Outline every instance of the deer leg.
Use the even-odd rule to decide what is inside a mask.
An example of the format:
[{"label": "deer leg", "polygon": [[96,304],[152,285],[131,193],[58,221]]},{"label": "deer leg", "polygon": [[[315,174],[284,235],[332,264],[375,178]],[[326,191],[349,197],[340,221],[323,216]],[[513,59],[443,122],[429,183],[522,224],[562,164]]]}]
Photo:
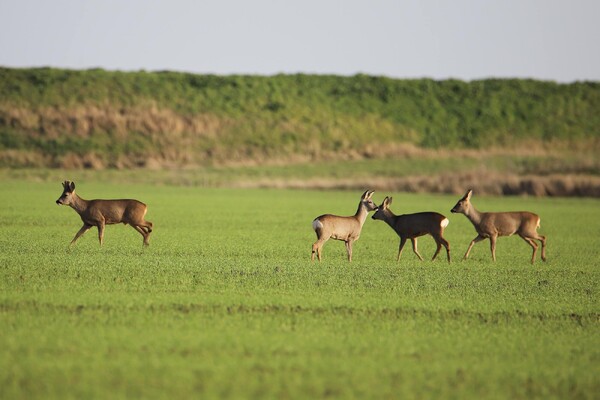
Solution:
[{"label": "deer leg", "polygon": [[442,237],[440,235],[440,238],[439,238],[442,244],[445,248],[447,253],[447,259],[449,263],[451,261],[450,252],[450,247],[449,242]]},{"label": "deer leg", "polygon": [[411,238],[411,240],[413,251],[418,257],[422,262],[423,260],[423,259],[421,255],[419,253],[417,247],[417,238]]},{"label": "deer leg", "polygon": [[532,247],[533,251],[531,262],[533,265],[534,263],[538,247],[537,243],[531,238],[524,236],[520,235],[521,237],[522,238]]},{"label": "deer leg", "polygon": [[441,249],[442,245],[438,242],[436,240],[436,245],[437,247],[435,252],[432,258],[432,260],[433,262],[439,253]]},{"label": "deer leg", "polygon": [[432,261],[435,260],[439,253],[441,249],[442,245],[439,239],[439,238],[434,236],[434,241],[435,239],[436,245],[437,247],[435,252],[432,258]]},{"label": "deer leg", "polygon": [[401,237],[397,259],[398,262],[400,259],[401,254],[404,246],[406,242],[407,238],[403,237]]},{"label": "deer leg", "polygon": [[346,247],[348,256],[348,261],[351,262],[352,260],[352,245],[353,241],[351,240],[349,240],[344,243],[346,243]]},{"label": "deer leg", "polygon": [[311,261],[314,261],[314,257],[316,253],[319,263],[321,260],[321,254],[323,245],[325,241],[320,239],[313,244],[312,249]]},{"label": "deer leg", "polygon": [[143,237],[144,238],[143,243],[144,246],[148,246],[149,244],[148,239],[150,235],[150,233],[145,231],[142,227],[136,225],[132,225],[133,228],[140,233]]},{"label": "deer leg", "polygon": [[144,221],[144,224],[143,222],[142,227],[146,228],[147,233],[151,233],[153,229],[153,223],[148,221]]},{"label": "deer leg", "polygon": [[[318,243],[320,242],[316,241],[318,242],[313,243],[312,248],[311,258],[311,262],[313,262],[315,257],[315,254],[319,255],[318,252]],[[320,258],[319,256],[319,260],[320,262]]]},{"label": "deer leg", "polygon": [[98,223],[98,240],[100,241],[100,245],[101,247],[104,242],[104,230],[105,222],[103,217]]},{"label": "deer leg", "polygon": [[321,261],[322,257],[322,251],[324,244],[327,241],[325,240],[324,240],[320,242],[318,246],[317,253],[318,258],[319,262]]},{"label": "deer leg", "polygon": [[477,237],[472,240],[463,258],[463,260],[465,260],[467,259],[472,248],[474,244],[479,242],[485,239],[483,236],[479,235]]},{"label": "deer leg", "polygon": [[326,239],[325,239],[321,228],[316,228],[315,231],[317,239],[317,241],[313,243],[312,247],[311,262],[314,261],[315,255],[316,254],[319,261],[321,261],[321,249]]},{"label": "deer leg", "polygon": [[532,246],[533,250],[531,263],[534,264],[537,251],[538,247],[538,245],[534,240],[530,239],[528,240]]},{"label": "deer leg", "polygon": [[98,239],[99,237],[100,246],[104,245],[103,244],[104,231],[105,225],[105,223],[102,219],[97,226],[98,228]]},{"label": "deer leg", "polygon": [[541,257],[542,261],[546,262],[546,251],[545,253],[546,247],[546,237],[541,235],[538,235],[538,240],[541,242],[542,246],[542,250]]},{"label": "deer leg", "polygon": [[436,241],[437,247],[436,251],[432,259],[432,262],[436,258],[441,249],[441,246],[444,246],[446,250],[447,254],[448,262],[450,262],[450,256],[449,243],[441,236],[434,236],[434,240]]},{"label": "deer leg", "polygon": [[144,230],[145,233],[151,233],[153,229],[152,230],[153,226],[152,222],[146,221],[143,219],[141,219],[136,222],[132,222],[129,224],[133,227],[137,226]]},{"label": "deer leg", "polygon": [[[147,234],[144,235],[144,245],[148,246],[149,244],[149,239],[152,232],[152,225],[150,222],[150,225],[143,225],[139,227]],[[144,222],[147,224],[148,224],[148,222]]]},{"label": "deer leg", "polygon": [[490,237],[490,247],[492,255],[492,258],[495,263],[496,260],[495,252],[496,248],[496,244],[497,236],[495,235],[491,236]]},{"label": "deer leg", "polygon": [[75,244],[75,243],[79,238],[80,237],[92,227],[92,225],[84,224],[81,229],[77,232],[75,236],[70,243],[71,246]]},{"label": "deer leg", "polygon": [[546,256],[545,252],[546,244],[546,237],[542,235],[537,235],[534,237],[531,238],[539,240],[542,246],[541,257],[542,261],[546,261]]}]

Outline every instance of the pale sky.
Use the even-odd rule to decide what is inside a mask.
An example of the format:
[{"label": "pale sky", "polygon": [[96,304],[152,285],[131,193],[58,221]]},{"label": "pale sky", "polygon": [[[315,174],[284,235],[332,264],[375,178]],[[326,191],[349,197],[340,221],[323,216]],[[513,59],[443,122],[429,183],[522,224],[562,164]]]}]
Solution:
[{"label": "pale sky", "polygon": [[295,73],[351,75],[361,73],[399,78],[420,78],[473,80],[492,77],[509,78],[530,78],[568,82],[579,80],[600,80],[600,0],[352,0],[340,1],[318,0],[286,1],[262,0],[0,0],[0,67],[53,67],[82,69],[99,67],[110,70],[168,70],[198,73],[271,75],[281,73]]}]

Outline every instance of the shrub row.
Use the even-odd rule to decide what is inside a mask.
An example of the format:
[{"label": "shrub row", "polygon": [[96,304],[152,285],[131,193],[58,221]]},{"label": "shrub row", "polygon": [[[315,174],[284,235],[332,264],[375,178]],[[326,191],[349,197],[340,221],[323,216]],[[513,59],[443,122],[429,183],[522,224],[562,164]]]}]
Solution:
[{"label": "shrub row", "polygon": [[436,81],[428,79],[402,80],[363,75],[349,77],[312,75],[242,76],[199,75],[173,72],[114,72],[102,70],[22,69],[0,68],[0,151],[14,150],[40,152],[55,158],[69,154],[84,155],[93,152],[108,162],[127,155],[154,157],[184,163],[236,158],[286,157],[296,154],[310,154],[316,159],[322,154],[360,152],[369,147],[369,155],[378,155],[374,148],[400,143],[408,143],[427,148],[480,148],[528,143],[594,141],[600,138],[600,82],[579,82],[566,84],[544,81],[508,79],[492,79],[468,82],[453,80]]}]

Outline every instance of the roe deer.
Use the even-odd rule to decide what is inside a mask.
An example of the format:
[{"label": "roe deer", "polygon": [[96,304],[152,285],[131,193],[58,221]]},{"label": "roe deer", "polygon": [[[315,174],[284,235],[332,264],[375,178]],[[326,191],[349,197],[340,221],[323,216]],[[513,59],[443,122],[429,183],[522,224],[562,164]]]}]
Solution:
[{"label": "roe deer", "polygon": [[417,238],[424,235],[429,234],[434,238],[437,248],[431,260],[435,260],[443,245],[446,249],[448,262],[450,262],[450,251],[449,242],[443,238],[443,232],[450,222],[444,215],[434,212],[423,212],[411,214],[396,215],[388,208],[392,201],[392,197],[386,197],[372,217],[372,219],[385,221],[400,237],[400,242],[397,260],[399,262],[402,251],[407,239],[411,240],[413,251],[421,261],[424,261],[417,248]]},{"label": "roe deer", "polygon": [[480,212],[475,209],[470,202],[472,194],[472,190],[468,190],[464,197],[458,201],[451,211],[453,213],[462,213],[468,218],[475,228],[478,234],[476,238],[472,240],[463,258],[467,259],[474,244],[488,238],[490,239],[492,258],[496,261],[495,253],[496,241],[499,236],[510,236],[516,233],[528,243],[533,249],[533,253],[531,263],[534,263],[538,246],[534,239],[540,241],[542,245],[541,259],[546,262],[545,246],[546,248],[546,237],[538,234],[537,231],[540,225],[540,217],[533,213],[524,211],[518,212]]},{"label": "roe deer", "polygon": [[371,198],[374,192],[366,190],[361,197],[356,214],[353,216],[339,216],[328,214],[322,215],[313,220],[312,226],[315,231],[317,236],[317,240],[312,246],[312,250],[311,261],[313,261],[316,253],[319,261],[321,261],[322,248],[325,242],[331,238],[345,242],[349,263],[352,259],[352,245],[354,241],[358,240],[363,226],[369,212],[377,208]]},{"label": "roe deer", "polygon": [[74,182],[66,181],[62,184],[64,189],[62,194],[56,202],[59,205],[69,205],[79,214],[83,222],[83,226],[76,234],[71,242],[71,246],[87,231],[94,226],[98,227],[98,232],[100,244],[102,247],[105,225],[118,223],[129,224],[143,236],[143,245],[147,246],[149,243],[149,238],[152,231],[153,224],[149,221],[145,221],[144,217],[147,211],[147,206],[143,203],[139,201],[131,199],[111,200],[84,200],[75,193],[75,186]]}]

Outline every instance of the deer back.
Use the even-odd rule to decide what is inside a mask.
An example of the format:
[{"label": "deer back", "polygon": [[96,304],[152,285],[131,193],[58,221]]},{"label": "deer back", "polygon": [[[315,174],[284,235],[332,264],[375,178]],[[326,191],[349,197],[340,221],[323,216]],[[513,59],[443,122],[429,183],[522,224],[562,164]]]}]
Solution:
[{"label": "deer back", "polygon": [[418,213],[400,215],[395,218],[393,226],[394,230],[399,233],[405,233],[410,235],[427,234],[425,233],[437,232],[443,229],[447,224],[447,218],[441,214],[434,212],[422,212]]},{"label": "deer back", "polygon": [[354,216],[340,216],[329,214],[325,214],[316,218],[313,224],[313,228],[320,230],[322,235],[336,239],[343,239],[343,240],[354,237],[357,237],[360,233],[362,226],[359,220]]},{"label": "deer back", "polygon": [[540,221],[539,216],[533,213],[525,211],[518,211],[516,212],[489,212],[481,213],[481,219],[479,226],[475,226],[478,232],[487,235],[491,235],[496,234],[500,236],[509,236],[516,233],[525,234],[535,233]]},{"label": "deer back", "polygon": [[145,215],[148,207],[143,203],[137,200],[131,199],[127,199],[107,200],[97,199],[88,201],[88,209],[81,215],[91,219],[104,219],[106,224],[124,223],[129,224],[143,221]]},{"label": "deer back", "polygon": [[446,217],[441,214],[434,212],[422,212],[409,214],[395,215],[389,207],[392,203],[392,197],[386,197],[373,216],[373,219],[383,220],[395,230],[398,235],[406,237],[415,237],[430,233],[440,233],[448,225],[449,221]]}]

